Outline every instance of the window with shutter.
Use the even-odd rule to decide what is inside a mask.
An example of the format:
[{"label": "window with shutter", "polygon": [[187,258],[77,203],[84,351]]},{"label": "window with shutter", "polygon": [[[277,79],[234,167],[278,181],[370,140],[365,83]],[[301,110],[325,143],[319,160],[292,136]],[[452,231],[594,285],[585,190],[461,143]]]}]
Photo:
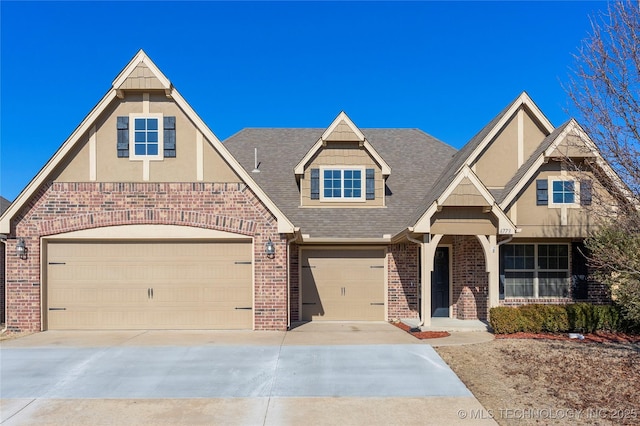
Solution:
[{"label": "window with shutter", "polygon": [[176,158],[176,139],[175,116],[164,116],[164,139],[163,143],[164,147],[164,158]]},{"label": "window with shutter", "polygon": [[129,158],[129,127],[128,129],[129,117],[127,116],[118,116],[117,119],[117,156],[120,158]]},{"label": "window with shutter", "polygon": [[548,179],[540,179],[536,181],[536,205],[548,205]]}]

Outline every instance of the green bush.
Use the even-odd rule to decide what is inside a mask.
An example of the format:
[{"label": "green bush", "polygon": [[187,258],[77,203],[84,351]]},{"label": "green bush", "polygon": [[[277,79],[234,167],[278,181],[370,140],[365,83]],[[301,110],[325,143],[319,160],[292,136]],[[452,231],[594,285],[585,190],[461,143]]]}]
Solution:
[{"label": "green bush", "polygon": [[496,334],[510,334],[525,330],[528,327],[526,319],[518,308],[506,307],[495,307],[490,309],[490,324]]},{"label": "green bush", "polygon": [[596,331],[624,331],[630,327],[624,320],[619,307],[610,305],[593,305],[586,303],[578,303],[565,305],[546,305],[534,304],[517,307],[495,307],[490,310],[490,322],[495,334],[510,334],[518,332],[529,332],[533,333],[546,332],[555,333],[570,332],[592,333]]},{"label": "green bush", "polygon": [[566,308],[565,306],[553,305],[541,305],[543,308],[543,317],[542,330],[546,332],[556,333],[569,331],[569,321]]}]

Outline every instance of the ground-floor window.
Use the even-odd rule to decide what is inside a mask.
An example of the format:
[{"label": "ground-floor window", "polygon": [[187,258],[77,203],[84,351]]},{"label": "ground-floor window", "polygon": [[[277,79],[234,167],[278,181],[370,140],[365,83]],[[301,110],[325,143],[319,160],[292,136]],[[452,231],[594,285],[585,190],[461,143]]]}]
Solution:
[{"label": "ground-floor window", "polygon": [[500,247],[500,265],[501,297],[528,298],[563,297],[568,297],[570,285],[569,254],[569,244],[509,244]]}]

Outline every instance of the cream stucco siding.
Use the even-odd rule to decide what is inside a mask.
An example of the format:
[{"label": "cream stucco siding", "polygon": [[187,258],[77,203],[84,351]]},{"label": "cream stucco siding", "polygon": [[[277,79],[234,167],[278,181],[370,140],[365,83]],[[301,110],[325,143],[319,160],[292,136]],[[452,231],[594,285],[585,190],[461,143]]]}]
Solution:
[{"label": "cream stucco siding", "polygon": [[[575,172],[563,171],[563,165],[559,162],[551,162],[544,165],[539,172],[529,183],[517,198],[517,220],[516,226],[522,230],[518,234],[518,238],[579,238],[586,237],[595,226],[594,207],[579,205],[579,194],[576,194],[576,204],[564,207],[548,205],[537,206],[536,201],[536,180],[560,177],[569,178],[573,177],[577,181],[576,188],[578,192],[580,180],[588,179],[592,181],[594,194],[604,194],[604,188],[594,179],[593,175],[587,172]],[[507,212],[514,216],[510,207]],[[550,190],[549,195],[550,202],[552,196]]]},{"label": "cream stucco siding", "polygon": [[488,187],[503,187],[517,170],[518,162],[518,121],[515,115],[509,121],[484,152],[475,165],[475,172],[484,184]]},{"label": "cream stucco siding", "polygon": [[[304,175],[300,183],[301,201],[301,205],[307,207],[311,206],[316,207],[380,207],[384,206],[384,181],[380,167],[366,151],[356,143],[342,142],[332,142],[318,152],[314,157],[305,170]],[[375,169],[375,200],[335,202],[311,199],[310,174],[310,170],[314,168],[349,167],[349,166]],[[363,172],[362,178],[363,190],[364,197],[365,183],[365,176]]]},{"label": "cream stucco siding", "polygon": [[525,162],[533,153],[544,139],[546,135],[537,123],[531,116],[529,112],[524,115],[523,124],[524,129],[523,158]]},{"label": "cream stucco siding", "polygon": [[[202,180],[210,182],[240,182],[240,178],[222,158],[209,142],[203,138],[202,150],[199,154],[197,147],[197,129],[191,121],[172,99],[166,97],[162,91],[149,95],[149,113],[161,113],[165,116],[174,116],[176,120],[176,158],[165,158],[160,161],[149,161],[148,182],[188,182]],[[127,93],[125,98],[115,100],[96,122],[95,145],[95,180],[101,182],[138,182],[145,181],[144,177],[143,162],[117,157],[117,137],[116,122],[118,116],[127,116],[132,113],[143,113],[143,93]],[[73,153],[65,163],[55,180],[63,182],[83,182],[90,181],[90,151],[88,145],[89,133],[83,136],[81,148]],[[203,176],[198,180],[198,163],[204,171]]]}]

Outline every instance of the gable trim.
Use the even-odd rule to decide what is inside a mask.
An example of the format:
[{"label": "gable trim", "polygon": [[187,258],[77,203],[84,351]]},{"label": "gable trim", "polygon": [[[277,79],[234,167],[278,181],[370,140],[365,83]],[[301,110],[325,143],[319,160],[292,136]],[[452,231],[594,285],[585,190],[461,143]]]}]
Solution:
[{"label": "gable trim", "polygon": [[167,79],[141,49],[114,81],[114,85],[84,119],[81,123],[19,195],[0,218],[0,233],[10,233],[11,220],[28,201],[51,173],[80,140],[81,136],[86,133],[101,114],[117,96],[117,89],[115,84],[127,76],[127,72],[131,72],[143,57],[147,66],[166,81],[172,97],[176,103],[197,128],[209,141],[213,147],[229,165],[232,169],[255,194],[258,198],[276,218],[279,233],[294,233],[294,227],[292,223],[241,166],[180,94],[171,85]]},{"label": "gable trim", "polygon": [[492,129],[482,140],[465,161],[466,166],[474,163],[487,146],[504,127],[511,118],[517,113],[519,109],[525,106],[530,110],[533,115],[542,125],[549,135],[554,129],[554,127],[542,112],[528,95],[526,92],[523,92],[511,105]]},{"label": "gable trim", "polygon": [[368,141],[364,135],[351,120],[343,110],[333,121],[331,125],[326,129],[316,143],[311,148],[294,168],[294,173],[299,176],[303,175],[306,166],[313,157],[321,148],[327,144],[327,139],[341,122],[344,121],[350,128],[358,138],[360,143],[367,152],[380,166],[384,176],[388,176],[391,172],[391,168],[375,149]]},{"label": "gable trim", "polygon": [[602,157],[596,146],[576,120],[572,118],[563,130],[540,155],[533,163],[499,205],[503,209],[507,208],[539,169],[552,155],[556,149],[568,134],[573,131],[577,133],[591,153],[595,155],[598,166],[602,168],[607,176],[612,179],[623,192],[628,193],[624,184],[608,163]]},{"label": "gable trim", "polygon": [[141,63],[147,66],[154,75],[160,82],[166,91],[167,96],[169,96],[172,88],[171,83],[168,79],[150,59],[141,48],[125,68],[117,76],[112,83],[112,86],[118,93],[121,98],[121,87],[127,79],[137,67]]},{"label": "gable trim", "polygon": [[472,183],[487,202],[488,212],[492,212],[498,220],[498,234],[503,235],[512,235],[517,232],[517,228],[502,209],[498,205],[492,195],[468,165],[464,165],[461,170],[442,193],[431,205],[410,230],[416,233],[429,233],[431,218],[435,213],[442,209],[444,203],[457,187],[462,180],[466,178]]}]

